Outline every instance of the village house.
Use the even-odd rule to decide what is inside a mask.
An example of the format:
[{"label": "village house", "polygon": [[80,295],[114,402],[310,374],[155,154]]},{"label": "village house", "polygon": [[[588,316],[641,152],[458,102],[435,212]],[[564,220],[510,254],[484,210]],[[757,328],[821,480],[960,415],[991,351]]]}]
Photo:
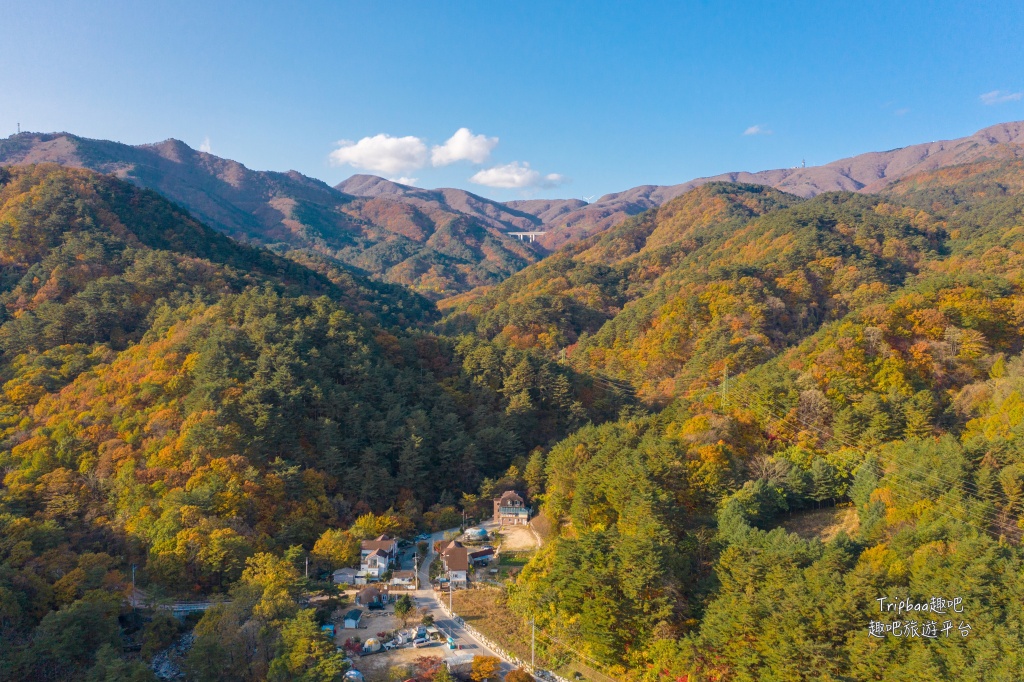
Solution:
[{"label": "village house", "polygon": [[468,561],[474,566],[484,566],[490,563],[495,554],[495,550],[490,547],[474,550],[468,552]]},{"label": "village house", "polygon": [[332,575],[332,579],[335,584],[339,584],[356,585],[358,570],[353,568],[342,568],[334,571]]},{"label": "village house", "polygon": [[442,549],[441,557],[446,576],[451,583],[453,587],[464,587],[468,586],[469,551],[460,543],[453,540]]},{"label": "village house", "polygon": [[398,546],[395,540],[386,535],[382,535],[374,540],[362,541],[361,548],[360,570],[357,575],[356,584],[362,584],[379,581],[382,575],[398,563]]},{"label": "village house", "polygon": [[525,525],[529,522],[530,510],[526,505],[524,499],[516,491],[506,491],[500,497],[493,499],[493,520],[500,525]]},{"label": "village house", "polygon": [[375,587],[371,586],[367,586],[358,592],[355,599],[356,603],[362,606],[382,605],[389,602],[389,595],[387,591],[382,591]]},{"label": "village house", "polygon": [[416,588],[416,579],[415,572],[411,570],[403,570],[399,571],[393,571],[390,584],[394,588],[412,590]]}]

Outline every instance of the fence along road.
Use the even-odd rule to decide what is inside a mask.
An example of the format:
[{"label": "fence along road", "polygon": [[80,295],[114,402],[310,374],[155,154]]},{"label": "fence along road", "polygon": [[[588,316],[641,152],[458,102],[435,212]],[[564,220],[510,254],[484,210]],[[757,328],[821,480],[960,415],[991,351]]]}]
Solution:
[{"label": "fence along road", "polygon": [[529,663],[521,660],[465,622],[462,618],[449,609],[445,599],[448,593],[436,592],[431,588],[429,577],[429,566],[435,557],[434,544],[444,539],[445,533],[458,533],[458,528],[432,534],[428,541],[428,552],[420,569],[420,584],[421,588],[417,593],[418,598],[431,601],[445,616],[447,620],[434,623],[442,630],[453,636],[455,640],[466,639],[474,641],[480,649],[479,654],[497,657],[503,661],[502,672],[506,673],[513,668],[522,668],[543,679],[559,682],[570,682],[569,680],[548,671],[535,671]]}]

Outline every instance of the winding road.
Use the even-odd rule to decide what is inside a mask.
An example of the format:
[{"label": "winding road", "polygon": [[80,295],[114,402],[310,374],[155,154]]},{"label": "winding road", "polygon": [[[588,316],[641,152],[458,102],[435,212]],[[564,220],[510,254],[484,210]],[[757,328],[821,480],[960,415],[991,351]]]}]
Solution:
[{"label": "winding road", "polygon": [[467,654],[492,656],[503,660],[502,673],[506,673],[514,667],[502,658],[500,654],[492,650],[478,640],[459,622],[448,617],[441,607],[441,599],[448,599],[448,594],[434,591],[429,580],[429,566],[435,557],[434,546],[436,542],[444,539],[445,532],[458,532],[458,528],[432,534],[428,541],[428,552],[420,568],[419,581],[421,588],[413,593],[414,602],[418,608],[426,608],[434,617],[435,624],[440,630],[453,637],[457,645],[461,645],[461,649],[451,650],[444,647],[444,657],[449,658]]}]

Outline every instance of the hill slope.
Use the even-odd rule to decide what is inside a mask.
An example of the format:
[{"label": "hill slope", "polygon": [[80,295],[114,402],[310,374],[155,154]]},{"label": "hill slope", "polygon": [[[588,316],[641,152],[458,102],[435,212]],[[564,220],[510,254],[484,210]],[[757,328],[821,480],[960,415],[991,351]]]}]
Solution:
[{"label": "hill slope", "polygon": [[[815,167],[727,173],[670,186],[646,185],[603,196],[591,204],[575,199],[496,202],[459,189],[424,190],[368,175],[355,175],[333,188],[293,171],[285,173],[253,171],[236,162],[193,150],[175,139],[139,147],[63,134],[23,134],[0,141],[0,164],[52,162],[110,173],[166,195],[221,232],[258,243],[326,272],[338,264],[381,280],[404,284],[436,299],[497,283],[550,252],[619,224],[625,220],[709,182],[728,182],[766,185],[806,199],[828,191],[874,192],[908,175],[985,158],[1016,158],[1024,155],[1024,122],[994,125],[968,137],[864,154]],[[520,242],[506,233],[530,229],[549,233],[533,244]]]},{"label": "hill slope", "polygon": [[[286,584],[258,625],[260,654],[249,662],[258,671],[278,650],[283,619],[297,615],[298,574],[289,558],[317,549],[313,571],[334,569],[358,559],[358,540],[399,529],[449,527],[460,519],[453,502],[586,421],[607,421],[622,404],[569,369],[523,352],[471,338],[452,339],[403,328],[423,298],[359,280],[348,290],[303,266],[216,233],[155,192],[92,171],[40,164],[0,169],[0,590],[0,676],[4,679],[104,679],[104,666],[127,665],[120,652],[151,639],[144,618],[168,627],[158,614],[136,615],[125,600],[134,582],[149,595],[192,597],[238,588],[233,603],[242,609],[261,566],[281,571]],[[242,625],[215,629],[219,647]],[[224,679],[218,667],[209,679]]]},{"label": "hill slope", "polygon": [[[1018,260],[1015,226],[1024,212],[1024,160],[1009,158],[942,168],[900,179],[880,194],[828,193],[806,200],[758,185],[710,182],[595,236],[569,246],[492,288],[455,297],[442,303],[451,329],[471,329],[483,337],[539,350],[617,381],[626,380],[651,400],[665,400],[717,381],[727,366],[729,373],[749,370],[817,331],[821,326],[883,300],[917,278],[956,273],[958,268],[990,272],[1012,271]],[[980,263],[982,257],[1001,261]]]},{"label": "hill slope", "polygon": [[[557,661],[569,648],[615,679],[869,680],[919,676],[942,680],[1017,679],[1024,668],[1021,590],[1024,585],[1024,316],[1024,160],[1002,159],[935,170],[903,179],[879,194],[828,193],[803,201],[759,187],[708,184],[597,237],[576,245],[547,277],[530,275],[557,262],[558,255],[511,278],[496,308],[522,306],[514,324],[527,324],[542,297],[599,310],[602,295],[624,294],[622,310],[569,353],[569,363],[580,360],[632,378],[638,387],[666,376],[674,398],[655,414],[625,414],[617,423],[584,427],[547,452],[543,511],[557,532],[498,601],[537,628],[538,660]],[[808,539],[786,532],[784,522],[841,504],[842,531]],[[909,615],[882,611],[877,600],[897,597],[940,608]],[[672,240],[643,255],[651,236],[671,223],[668,210],[685,218]],[[601,272],[585,257],[596,250],[617,263]],[[654,282],[631,298],[629,291],[653,268]],[[512,338],[507,316],[497,319],[493,329]],[[956,594],[956,607],[931,600],[937,594]],[[664,250],[667,264],[658,270],[652,255]],[[555,282],[546,294],[535,291],[545,279]],[[739,205],[761,207],[744,216]]]},{"label": "hill slope", "polygon": [[920,261],[940,248],[941,228],[933,218],[912,219],[880,207],[884,200],[876,196],[831,193],[807,200],[758,185],[709,183],[590,239],[580,242],[517,274],[487,292],[457,297],[445,303],[448,325],[468,325],[487,338],[564,355],[577,366],[629,381],[651,399],[665,399],[714,381],[727,365],[731,373],[752,368],[831,321],[901,285],[917,268]]},{"label": "hill slope", "polygon": [[538,258],[536,250],[503,233],[511,225],[534,225],[534,218],[464,192],[454,190],[403,201],[389,201],[387,196],[356,197],[293,171],[285,173],[252,170],[236,162],[194,150],[176,139],[140,147],[64,134],[23,134],[0,141],[0,166],[50,162],[107,173],[157,191],[177,203],[214,228],[229,235],[274,248],[281,253],[298,250],[320,254],[378,279],[404,284],[436,297],[499,281]]}]

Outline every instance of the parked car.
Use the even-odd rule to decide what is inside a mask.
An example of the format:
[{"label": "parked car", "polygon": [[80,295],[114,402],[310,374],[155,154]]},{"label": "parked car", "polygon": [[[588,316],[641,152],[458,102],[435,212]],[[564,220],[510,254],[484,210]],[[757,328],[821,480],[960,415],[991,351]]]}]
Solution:
[{"label": "parked car", "polygon": [[412,641],[415,648],[419,648],[433,645],[432,642],[428,639],[424,637],[418,637]]},{"label": "parked car", "polygon": [[393,640],[386,642],[383,644],[384,650],[393,650],[399,648],[400,644]]},{"label": "parked car", "polygon": [[370,603],[366,608],[371,611],[378,610],[384,610],[385,606],[382,602],[376,601]]}]

